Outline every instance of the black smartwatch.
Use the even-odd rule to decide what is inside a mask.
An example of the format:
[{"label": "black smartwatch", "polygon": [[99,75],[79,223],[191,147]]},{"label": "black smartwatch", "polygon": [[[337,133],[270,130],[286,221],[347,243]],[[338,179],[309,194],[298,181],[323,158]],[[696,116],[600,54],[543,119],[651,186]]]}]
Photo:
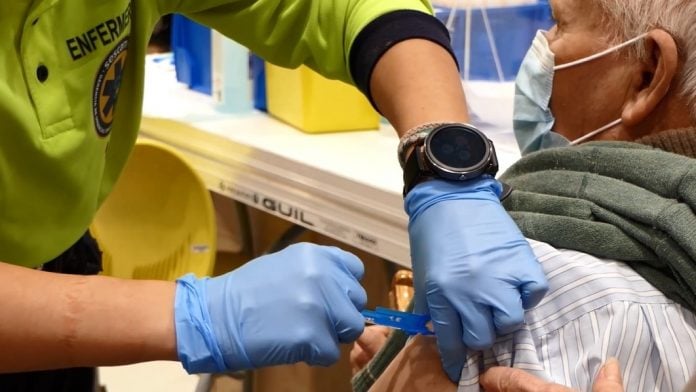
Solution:
[{"label": "black smartwatch", "polygon": [[493,143],[480,131],[472,125],[464,124],[449,124],[438,126],[432,129],[424,139],[414,145],[414,149],[406,161],[403,174],[404,182],[403,196],[406,196],[411,189],[425,180],[437,178],[453,181],[463,181],[477,178],[485,174],[495,176],[498,170],[498,162]]}]

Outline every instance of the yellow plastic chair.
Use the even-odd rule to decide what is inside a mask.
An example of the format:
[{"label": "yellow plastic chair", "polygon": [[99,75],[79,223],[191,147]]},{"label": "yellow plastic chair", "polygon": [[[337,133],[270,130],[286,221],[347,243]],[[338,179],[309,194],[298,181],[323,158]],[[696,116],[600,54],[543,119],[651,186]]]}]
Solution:
[{"label": "yellow plastic chair", "polygon": [[176,152],[161,143],[139,140],[120,179],[98,212],[91,229],[98,242],[103,253],[103,267],[105,275],[123,278],[173,280],[189,272],[195,273],[198,277],[212,274],[214,264],[216,240],[215,215],[211,197],[203,182],[190,165]]}]

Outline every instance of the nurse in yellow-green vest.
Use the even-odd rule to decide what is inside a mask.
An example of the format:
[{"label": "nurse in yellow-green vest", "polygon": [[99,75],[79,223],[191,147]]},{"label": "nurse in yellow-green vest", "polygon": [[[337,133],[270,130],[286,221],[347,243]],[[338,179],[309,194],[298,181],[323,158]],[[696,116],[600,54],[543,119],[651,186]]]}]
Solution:
[{"label": "nurse in yellow-green vest", "polygon": [[[364,329],[360,312],[367,298],[359,282],[364,270],[357,257],[335,248],[301,244],[258,259],[233,272],[213,279],[184,276],[175,282],[133,281],[93,276],[100,268],[98,251],[85,230],[121,172],[137,136],[141,112],[146,47],[152,29],[162,15],[179,12],[216,29],[274,63],[291,67],[306,64],[324,75],[356,84],[392,123],[402,139],[400,156],[407,168],[405,199],[417,292],[416,310],[432,315],[445,368],[452,379],[457,379],[466,347],[489,347],[496,333],[507,332],[522,322],[523,309],[538,302],[546,290],[545,279],[526,242],[499,204],[500,184],[494,180],[494,153],[486,153],[485,171],[464,171],[455,176],[417,164],[416,155],[442,122],[452,124],[441,137],[462,132],[469,116],[446,29],[433,17],[427,0],[10,0],[0,2],[0,171],[0,385],[0,390],[73,391],[92,390],[94,366],[157,360],[180,360],[188,372],[220,372],[299,362],[327,366],[339,358],[339,344],[354,341]],[[469,159],[468,132],[441,144],[440,151]]]}]

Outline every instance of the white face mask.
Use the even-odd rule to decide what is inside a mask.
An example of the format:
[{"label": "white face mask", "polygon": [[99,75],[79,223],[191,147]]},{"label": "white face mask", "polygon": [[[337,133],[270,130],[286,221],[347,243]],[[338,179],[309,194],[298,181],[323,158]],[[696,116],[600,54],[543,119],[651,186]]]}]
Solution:
[{"label": "white face mask", "polygon": [[596,54],[563,65],[555,66],[555,54],[550,50],[545,31],[539,30],[522,64],[516,80],[513,120],[514,133],[522,154],[525,155],[542,149],[579,144],[621,123],[620,118],[571,142],[560,134],[552,131],[555,119],[549,107],[552,92],[554,75],[555,71],[565,69],[589,62],[612,53],[645,38],[648,34],[644,34]]}]

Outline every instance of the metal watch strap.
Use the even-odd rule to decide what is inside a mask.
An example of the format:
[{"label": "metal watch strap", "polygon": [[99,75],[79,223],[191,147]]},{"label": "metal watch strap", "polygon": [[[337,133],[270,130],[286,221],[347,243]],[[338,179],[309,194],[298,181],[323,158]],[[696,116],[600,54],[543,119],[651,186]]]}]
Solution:
[{"label": "metal watch strap", "polygon": [[456,122],[440,122],[436,123],[427,123],[410,129],[401,137],[397,152],[400,165],[401,165],[402,169],[405,168],[407,158],[405,155],[411,147],[425,140],[431,131],[441,126],[445,125],[456,124]]}]

